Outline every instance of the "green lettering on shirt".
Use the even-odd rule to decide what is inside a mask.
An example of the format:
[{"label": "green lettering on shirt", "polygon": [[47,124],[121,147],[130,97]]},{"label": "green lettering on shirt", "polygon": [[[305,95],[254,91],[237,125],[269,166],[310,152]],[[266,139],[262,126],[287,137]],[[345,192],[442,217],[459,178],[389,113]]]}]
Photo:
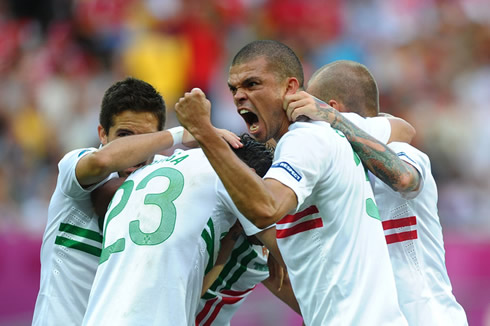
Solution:
[{"label": "green lettering on shirt", "polygon": [[185,156],[177,158],[170,160],[171,163],[175,163],[173,164],[176,165],[188,157],[190,155],[185,155]]}]

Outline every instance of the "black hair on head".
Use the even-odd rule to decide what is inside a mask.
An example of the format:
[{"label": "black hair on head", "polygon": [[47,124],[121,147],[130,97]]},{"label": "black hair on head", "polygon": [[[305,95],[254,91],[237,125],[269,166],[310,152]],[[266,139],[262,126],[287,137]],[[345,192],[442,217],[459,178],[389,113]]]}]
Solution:
[{"label": "black hair on head", "polygon": [[117,82],[108,88],[103,96],[99,118],[99,122],[108,135],[110,129],[114,124],[114,117],[119,114],[126,111],[141,112],[147,112],[152,114],[157,118],[158,124],[158,130],[163,130],[166,120],[166,105],[160,93],[150,84],[142,80],[132,77],[128,77],[123,80]]},{"label": "black hair on head", "polygon": [[294,77],[298,80],[300,88],[303,88],[304,78],[303,68],[299,59],[292,49],[280,42],[273,40],[257,40],[245,45],[235,56],[232,61],[232,66],[254,60],[262,56],[266,58],[269,68],[282,80],[289,77]]},{"label": "black hair on head", "polygon": [[243,147],[236,149],[233,148],[233,150],[238,157],[250,167],[254,169],[257,174],[261,177],[263,177],[269,169],[272,164],[274,154],[274,150],[265,144],[257,141],[247,134],[243,134],[240,136],[240,140],[243,145]]}]

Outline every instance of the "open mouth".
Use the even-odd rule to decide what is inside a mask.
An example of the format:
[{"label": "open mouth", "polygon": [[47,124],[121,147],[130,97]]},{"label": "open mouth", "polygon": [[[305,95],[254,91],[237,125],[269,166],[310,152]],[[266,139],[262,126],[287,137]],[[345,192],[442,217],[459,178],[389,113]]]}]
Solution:
[{"label": "open mouth", "polygon": [[241,109],[240,108],[239,113],[242,117],[246,123],[249,127],[250,131],[253,132],[257,130],[259,128],[258,123],[259,122],[258,119],[257,115],[245,109]]}]

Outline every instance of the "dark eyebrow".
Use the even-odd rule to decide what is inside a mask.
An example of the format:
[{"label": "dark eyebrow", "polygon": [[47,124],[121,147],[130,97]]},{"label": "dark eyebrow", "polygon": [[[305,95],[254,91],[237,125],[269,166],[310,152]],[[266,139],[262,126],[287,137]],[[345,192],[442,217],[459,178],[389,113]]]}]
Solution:
[{"label": "dark eyebrow", "polygon": [[245,87],[252,82],[258,82],[259,80],[259,78],[252,76],[253,77],[249,77],[245,79],[242,83],[242,85],[245,85]]},{"label": "dark eyebrow", "polygon": [[127,133],[132,135],[133,134],[135,133],[131,130],[123,128],[120,129],[118,129],[117,128],[116,133],[120,133],[122,132]]},{"label": "dark eyebrow", "polygon": [[241,86],[242,87],[248,87],[248,85],[252,82],[260,82],[260,80],[258,77],[252,76],[247,78],[241,82],[241,85],[236,86],[231,84],[230,82],[227,83],[230,90],[233,91],[237,90],[237,88]]}]

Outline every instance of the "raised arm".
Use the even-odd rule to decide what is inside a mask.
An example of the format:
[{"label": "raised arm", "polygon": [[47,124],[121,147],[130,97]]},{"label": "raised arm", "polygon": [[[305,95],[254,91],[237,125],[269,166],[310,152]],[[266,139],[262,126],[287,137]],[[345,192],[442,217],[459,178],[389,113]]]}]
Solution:
[{"label": "raised arm", "polygon": [[[181,127],[176,127],[167,130],[151,133],[127,136],[113,140],[98,150],[81,158],[76,167],[76,175],[79,182],[82,186],[89,186],[105,179],[110,173],[123,170],[143,163],[156,154],[179,144],[189,147],[196,147],[197,143],[193,137],[188,131]],[[236,148],[241,146],[238,136],[228,130],[214,128],[217,135],[225,140],[231,145]]]},{"label": "raised arm", "polygon": [[[134,135],[115,139],[99,149],[81,158],[76,167],[76,176],[79,182],[83,186],[88,186],[99,182],[105,179],[110,173],[123,170],[137,165],[146,161],[155,154],[164,150],[171,148],[174,144],[174,138],[171,131],[167,130],[153,133]],[[173,133],[181,141],[183,137],[184,129],[182,128]]]},{"label": "raised arm", "polygon": [[209,161],[220,178],[233,201],[242,214],[260,228],[264,228],[276,222],[297,206],[297,198],[293,191],[276,180],[269,179],[263,180],[235,155],[228,145],[217,135],[210,121],[210,103],[200,89],[193,89],[190,93],[186,93],[176,105],[176,111],[180,122],[195,138],[199,143]]},{"label": "raised arm", "polygon": [[305,92],[298,92],[298,93],[286,96],[285,105],[286,112],[290,121],[295,121],[301,116],[305,116],[313,120],[322,120],[330,123],[332,127],[342,132],[350,142],[353,148],[359,156],[366,167],[375,175],[395,191],[400,192],[410,192],[418,189],[420,185],[420,177],[418,171],[412,166],[404,162],[391,150],[384,144],[380,142],[356,126],[335,109]]}]

